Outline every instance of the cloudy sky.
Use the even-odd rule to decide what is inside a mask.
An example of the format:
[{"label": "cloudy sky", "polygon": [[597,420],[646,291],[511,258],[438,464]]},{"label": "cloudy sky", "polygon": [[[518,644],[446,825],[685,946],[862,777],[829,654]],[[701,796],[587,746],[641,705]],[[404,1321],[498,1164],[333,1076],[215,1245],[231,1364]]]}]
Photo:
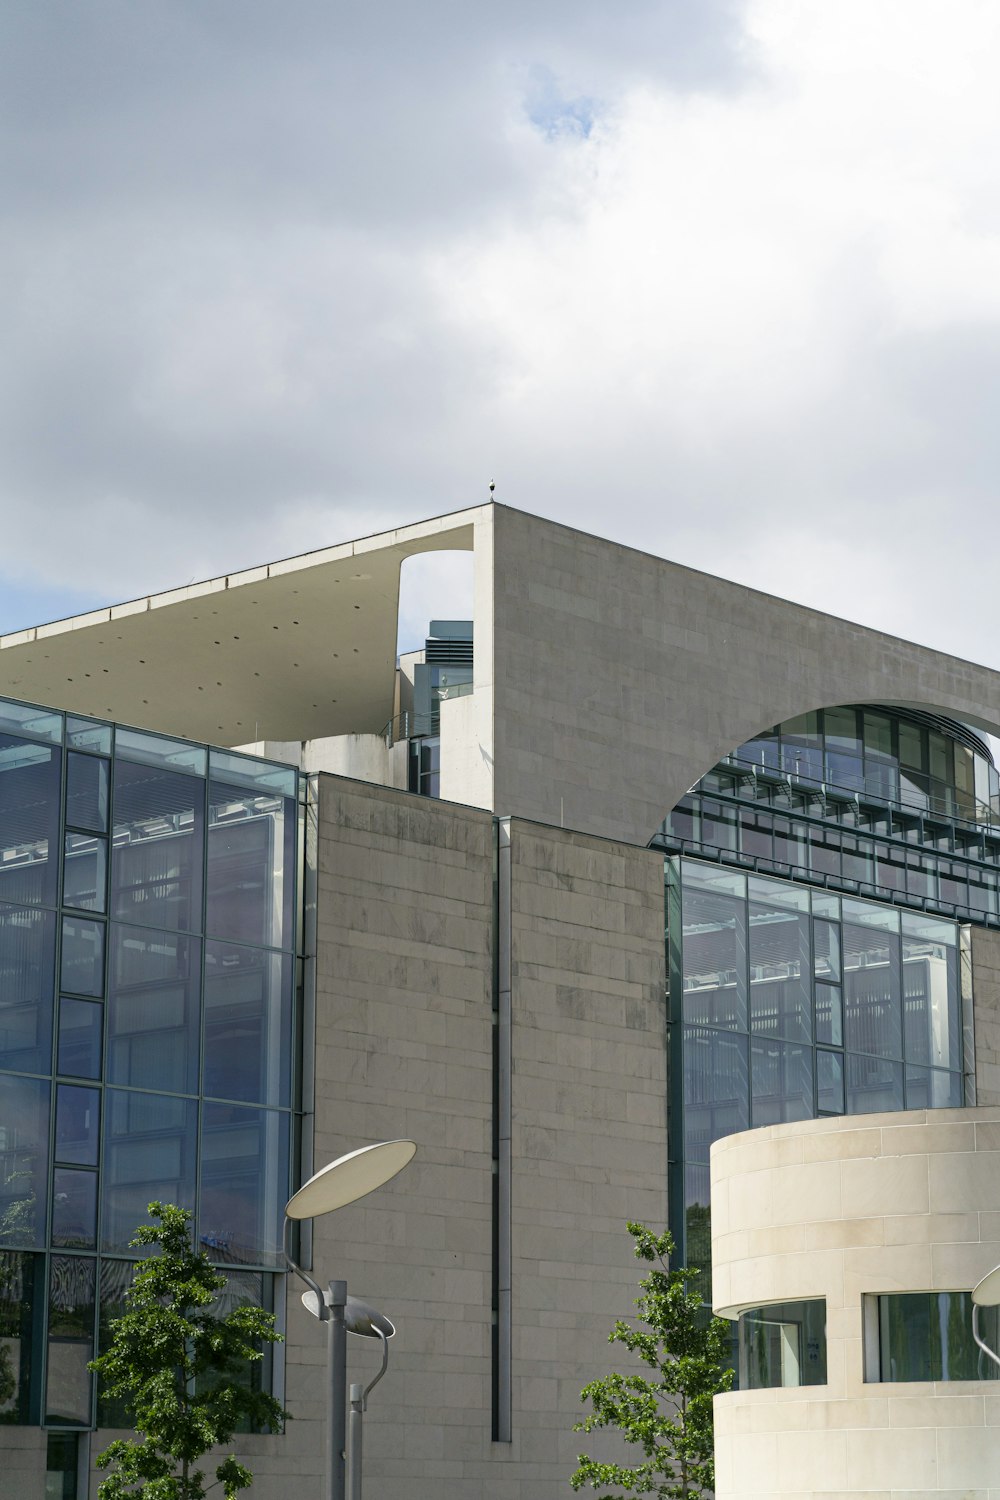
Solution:
[{"label": "cloudy sky", "polygon": [[[1000,666],[994,619],[1000,436],[1000,7],[988,0],[343,0],[9,0],[0,10],[0,327],[0,629],[9,629],[479,502],[495,478],[499,500]],[[453,612],[433,591],[433,571],[423,581],[430,613]]]}]

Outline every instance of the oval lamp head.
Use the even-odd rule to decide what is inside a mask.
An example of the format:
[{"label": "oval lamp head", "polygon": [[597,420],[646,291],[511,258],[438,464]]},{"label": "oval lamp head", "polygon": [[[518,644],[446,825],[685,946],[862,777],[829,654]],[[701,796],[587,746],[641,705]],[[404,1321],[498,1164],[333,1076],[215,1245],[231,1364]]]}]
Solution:
[{"label": "oval lamp head", "polygon": [[288,1218],[299,1220],[321,1216],[363,1197],[388,1181],[407,1165],[416,1152],[416,1144],[408,1139],[373,1144],[348,1153],[320,1170],[293,1195],[286,1205],[285,1213]]},{"label": "oval lamp head", "polygon": [[[348,1332],[362,1337],[377,1338],[379,1329],[386,1339],[393,1337],[396,1330],[391,1320],[361,1300],[348,1295],[345,1310],[345,1325]],[[317,1294],[313,1291],[307,1291],[300,1296],[303,1306],[315,1317],[319,1316]],[[324,1302],[331,1305],[328,1291],[324,1296]]]},{"label": "oval lamp head", "polygon": [[1000,1305],[1000,1265],[992,1270],[976,1285],[971,1294],[974,1304],[983,1307]]}]

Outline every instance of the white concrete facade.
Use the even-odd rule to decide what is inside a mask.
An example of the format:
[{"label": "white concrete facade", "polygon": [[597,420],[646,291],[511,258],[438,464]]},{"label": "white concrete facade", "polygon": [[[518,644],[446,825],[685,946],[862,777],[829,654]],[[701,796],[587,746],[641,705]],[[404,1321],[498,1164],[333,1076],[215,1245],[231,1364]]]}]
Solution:
[{"label": "white concrete facade", "polygon": [[996,1500],[1000,1493],[1000,1384],[982,1380],[880,1383],[872,1348],[876,1320],[865,1316],[865,1299],[888,1293],[967,1291],[1000,1261],[1000,1108],[990,1107],[827,1119],[744,1132],[716,1143],[712,1151],[714,1307],[728,1316],[766,1304],[818,1298],[826,1299],[827,1384],[739,1391],[716,1398],[717,1500],[959,1500]]}]

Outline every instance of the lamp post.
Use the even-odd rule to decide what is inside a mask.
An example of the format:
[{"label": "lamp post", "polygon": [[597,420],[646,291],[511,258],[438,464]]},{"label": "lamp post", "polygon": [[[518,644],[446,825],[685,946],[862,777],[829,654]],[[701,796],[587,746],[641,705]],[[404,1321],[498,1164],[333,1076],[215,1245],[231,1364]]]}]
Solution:
[{"label": "lamp post", "polygon": [[978,1315],[980,1307],[994,1307],[1000,1305],[1000,1265],[981,1279],[972,1292],[973,1312],[973,1336],[978,1346],[995,1364],[1000,1365],[1000,1355],[986,1344],[979,1334]]},{"label": "lamp post", "polygon": [[[377,1143],[348,1153],[315,1173],[290,1199],[285,1207],[284,1251],[287,1264],[308,1286],[316,1307],[307,1304],[321,1322],[327,1323],[328,1365],[327,1455],[324,1500],[345,1500],[346,1350],[347,1319],[349,1303],[346,1280],[331,1280],[327,1292],[295,1262],[291,1254],[291,1222],[320,1217],[357,1200],[389,1181],[412,1159],[417,1145],[408,1139]],[[382,1331],[368,1336],[382,1336],[384,1348],[388,1334]],[[355,1303],[368,1316],[374,1311]],[[378,1326],[370,1316],[371,1327]]]},{"label": "lamp post", "polygon": [[[368,1395],[386,1373],[389,1354],[388,1340],[395,1335],[395,1327],[389,1319],[358,1299],[347,1296],[344,1319],[347,1332],[362,1337],[379,1339],[382,1350],[382,1362],[378,1373],[366,1387],[359,1383],[352,1383],[350,1387],[350,1416],[347,1487],[349,1500],[362,1500],[363,1452],[363,1415],[367,1408]],[[302,1303],[313,1316],[320,1317],[319,1300],[313,1290],[302,1294]]]}]

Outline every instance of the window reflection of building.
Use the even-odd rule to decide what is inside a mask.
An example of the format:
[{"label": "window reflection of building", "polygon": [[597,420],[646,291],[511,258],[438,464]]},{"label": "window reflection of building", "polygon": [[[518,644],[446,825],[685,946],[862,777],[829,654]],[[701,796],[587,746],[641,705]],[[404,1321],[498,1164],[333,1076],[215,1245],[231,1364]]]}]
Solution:
[{"label": "window reflection of building", "polygon": [[220,1265],[239,1265],[239,1296],[271,1301],[270,1274],[277,1261],[279,1215],[289,1184],[294,1036],[298,783],[296,771],[244,756],[0,701],[0,1420],[89,1427],[97,1415],[86,1366],[122,1305],[132,1268],[128,1243],[154,1198],[192,1209],[198,1241]]}]

